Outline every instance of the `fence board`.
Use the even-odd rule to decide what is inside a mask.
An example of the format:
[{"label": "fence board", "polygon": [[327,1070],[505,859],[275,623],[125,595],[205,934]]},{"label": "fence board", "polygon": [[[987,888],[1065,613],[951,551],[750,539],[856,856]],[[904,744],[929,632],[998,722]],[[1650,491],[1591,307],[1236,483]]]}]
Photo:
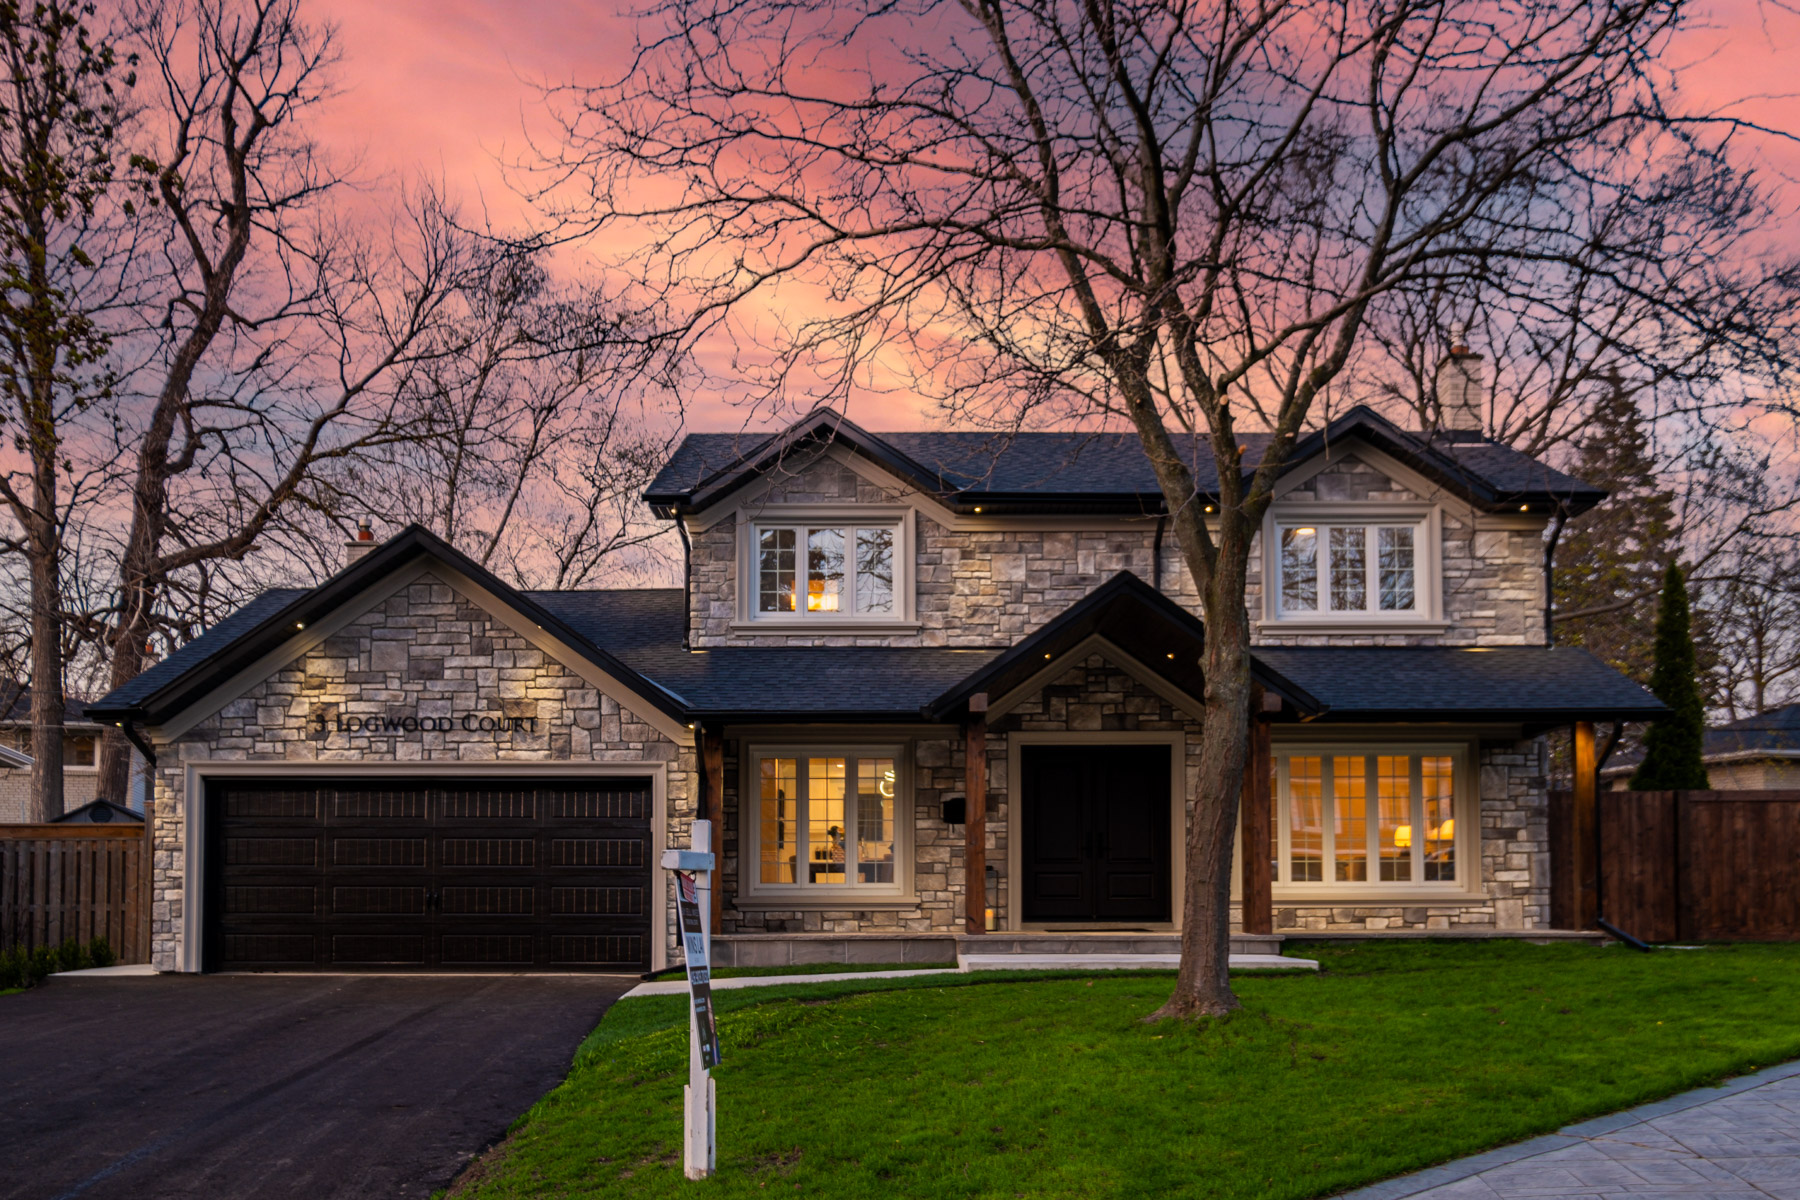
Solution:
[{"label": "fence board", "polygon": [[1675,881],[1679,838],[1676,792],[1607,792],[1599,796],[1603,866],[1601,912],[1610,923],[1646,941],[1671,941],[1680,936]]},{"label": "fence board", "polygon": [[1765,791],[1761,792],[1681,792],[1683,831],[1679,889],[1682,914],[1682,937],[1703,940],[1800,940],[1800,791]]},{"label": "fence board", "polygon": [[74,938],[85,941],[104,936],[122,963],[148,962],[147,897],[140,895],[150,884],[145,829],[138,825],[0,825],[0,950],[19,945],[34,949]]}]

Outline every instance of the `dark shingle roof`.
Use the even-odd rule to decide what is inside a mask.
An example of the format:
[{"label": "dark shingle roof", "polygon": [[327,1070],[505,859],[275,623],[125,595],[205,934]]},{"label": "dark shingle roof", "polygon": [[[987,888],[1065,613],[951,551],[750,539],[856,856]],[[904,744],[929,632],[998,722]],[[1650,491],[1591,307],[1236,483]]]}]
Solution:
[{"label": "dark shingle roof", "polygon": [[[648,503],[664,507],[706,503],[758,469],[790,469],[809,460],[806,451],[832,439],[880,461],[923,490],[972,503],[1003,497],[1134,501],[1160,507],[1161,492],[1135,432],[865,432],[843,419],[827,420],[816,414],[779,433],[689,434],[645,493]],[[1370,410],[1358,406],[1298,443],[1293,463],[1299,466],[1333,441],[1359,435],[1478,504],[1500,504],[1521,500],[1559,500],[1578,512],[1603,499],[1605,493],[1501,443],[1426,436],[1402,430]],[[1199,492],[1216,495],[1219,480],[1210,451],[1202,438],[1185,446]],[[1266,433],[1243,434],[1245,468],[1259,463],[1272,438]]]},{"label": "dark shingle roof", "polygon": [[1653,695],[1585,650],[1573,648],[1505,647],[1474,649],[1438,647],[1258,647],[1254,656],[1329,706],[1329,720],[1436,719],[1549,722],[1561,719],[1647,719],[1667,711]]},{"label": "dark shingle roof", "polygon": [[1716,729],[1708,730],[1705,736],[1703,756],[1708,759],[1729,757],[1740,758],[1764,754],[1780,757],[1800,757],[1800,704],[1793,704],[1764,713],[1734,721]]},{"label": "dark shingle roof", "polygon": [[841,718],[847,714],[916,716],[924,704],[994,657],[997,651],[936,648],[815,647],[719,647],[696,653],[682,650],[683,594],[678,588],[610,591],[534,592],[526,594],[576,631],[679,698],[693,715],[760,713],[793,716],[807,714]]},{"label": "dark shingle roof", "polygon": [[307,594],[312,589],[274,588],[262,592],[159,662],[147,668],[128,683],[110,693],[100,703],[109,708],[131,707],[144,701],[165,685],[221,656],[243,635],[255,629],[265,620]]}]

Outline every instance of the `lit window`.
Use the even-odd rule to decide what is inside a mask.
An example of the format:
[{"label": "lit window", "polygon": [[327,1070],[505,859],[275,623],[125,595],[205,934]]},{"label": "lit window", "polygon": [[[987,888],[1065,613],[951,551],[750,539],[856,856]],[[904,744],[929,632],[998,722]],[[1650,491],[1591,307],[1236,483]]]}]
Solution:
[{"label": "lit window", "polygon": [[1335,755],[1277,754],[1277,786],[1271,832],[1276,883],[1368,887],[1457,882],[1456,791],[1460,759],[1452,754]]},{"label": "lit window", "polygon": [[1361,523],[1314,523],[1277,526],[1279,538],[1277,604],[1279,615],[1296,616],[1323,613],[1360,614],[1416,614],[1418,601],[1418,551],[1421,541],[1416,524],[1384,525]]},{"label": "lit window", "polygon": [[897,877],[898,794],[895,751],[804,754],[773,751],[753,753],[755,777],[760,788],[758,883],[770,887],[829,888],[895,888]]},{"label": "lit window", "polygon": [[759,616],[792,616],[818,620],[851,617],[889,617],[895,612],[897,525],[834,524],[755,527],[755,613]]}]

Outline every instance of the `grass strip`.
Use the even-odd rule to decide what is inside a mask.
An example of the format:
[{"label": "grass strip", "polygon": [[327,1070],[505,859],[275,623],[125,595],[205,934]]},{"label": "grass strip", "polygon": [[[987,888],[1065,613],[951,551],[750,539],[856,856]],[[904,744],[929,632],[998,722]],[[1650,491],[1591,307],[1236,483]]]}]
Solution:
[{"label": "grass strip", "polygon": [[764,1195],[771,1189],[844,1197],[1192,1196],[1225,1200],[1298,1200],[1335,1193],[1799,1056],[1800,946],[1728,946],[1681,954],[1514,943],[1407,942],[1290,946],[1326,966],[1325,972],[1245,975],[1234,981],[1246,1009],[1228,1019],[1185,1025],[1141,1021],[1168,994],[1168,973],[1017,973],[784,985],[720,993],[720,1176],[697,1186],[684,1181],[678,1160],[687,1041],[681,995],[618,1003],[583,1046],[567,1081],[521,1118],[507,1142],[458,1186],[458,1197]]}]

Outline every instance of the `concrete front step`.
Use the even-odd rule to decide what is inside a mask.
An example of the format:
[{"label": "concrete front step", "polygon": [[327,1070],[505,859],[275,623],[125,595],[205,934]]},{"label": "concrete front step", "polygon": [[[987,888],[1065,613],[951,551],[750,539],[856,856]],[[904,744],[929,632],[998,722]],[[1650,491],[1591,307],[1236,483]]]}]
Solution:
[{"label": "concrete front step", "polygon": [[[827,963],[860,964],[883,963],[941,964],[956,961],[965,954],[996,955],[1093,955],[1180,954],[1179,935],[1173,932],[1109,931],[1072,931],[1068,932],[1013,932],[976,935],[896,932],[837,934],[815,933],[723,934],[713,937],[715,964],[721,967],[761,967]],[[1232,934],[1229,951],[1235,955],[1279,956],[1284,937]]]},{"label": "concrete front step", "polygon": [[[1180,954],[1144,953],[1026,953],[980,954],[965,953],[958,958],[961,971],[1006,970],[1173,969],[1179,965]],[[1312,960],[1274,955],[1232,953],[1229,958],[1230,968],[1237,969],[1318,970],[1318,963]]]}]

